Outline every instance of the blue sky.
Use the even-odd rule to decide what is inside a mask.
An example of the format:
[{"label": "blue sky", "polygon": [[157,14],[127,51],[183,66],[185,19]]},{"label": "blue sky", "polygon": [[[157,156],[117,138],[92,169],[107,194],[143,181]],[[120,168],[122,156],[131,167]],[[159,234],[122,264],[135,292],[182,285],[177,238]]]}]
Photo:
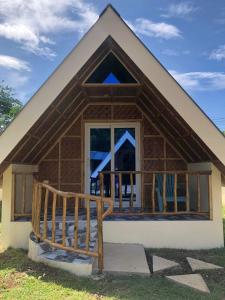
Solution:
[{"label": "blue sky", "polygon": [[[170,1],[166,0],[112,0],[111,3],[145,44],[219,127],[225,130],[225,0]],[[34,93],[76,44],[82,36],[98,18],[99,14],[109,2],[104,0],[28,0],[0,0],[0,79],[15,89],[17,97],[25,103]]]}]

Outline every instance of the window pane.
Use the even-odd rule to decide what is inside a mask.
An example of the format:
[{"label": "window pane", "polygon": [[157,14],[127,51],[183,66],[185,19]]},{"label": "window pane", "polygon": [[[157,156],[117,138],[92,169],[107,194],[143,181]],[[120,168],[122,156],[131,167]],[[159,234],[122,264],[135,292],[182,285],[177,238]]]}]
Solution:
[{"label": "window pane", "polygon": [[[108,171],[112,170],[111,169],[111,154],[110,150],[111,146],[110,140],[111,134],[111,130],[108,128],[92,128],[90,131],[90,193],[94,195],[99,195],[100,193],[99,172],[107,170]],[[109,184],[107,178],[110,176],[105,176],[105,186],[106,192],[105,190],[106,196],[109,192]]]},{"label": "window pane", "polygon": [[[114,128],[114,146],[115,168],[116,171],[135,171],[135,150],[136,146],[135,135],[135,128]],[[131,189],[131,183],[130,174],[122,174],[122,195],[123,201],[130,201],[132,187]],[[118,201],[119,197],[119,177],[115,175],[115,201]],[[133,180],[134,202],[136,199],[136,177],[137,176],[133,175]]]}]

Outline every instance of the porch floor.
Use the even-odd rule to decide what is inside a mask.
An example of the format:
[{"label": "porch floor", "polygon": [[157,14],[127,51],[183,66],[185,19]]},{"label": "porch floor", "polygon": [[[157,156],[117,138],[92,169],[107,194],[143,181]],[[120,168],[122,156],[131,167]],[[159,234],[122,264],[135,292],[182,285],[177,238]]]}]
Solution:
[{"label": "porch floor", "polygon": [[[149,213],[149,211],[142,210],[138,208],[133,208],[132,210],[124,208],[125,209],[114,208],[114,212],[110,215],[105,218],[104,221],[192,221],[196,221],[209,220],[209,213],[199,213],[195,212],[187,213],[171,213],[171,212],[167,214],[158,212],[154,214],[155,213]],[[67,221],[69,222],[74,221],[74,211],[68,209],[67,214]],[[86,209],[79,209],[79,220],[86,220]],[[56,215],[56,221],[61,221],[62,217],[62,210],[57,208]],[[31,221],[31,217],[17,217],[14,221]],[[91,209],[91,218],[92,220],[96,219],[96,209]],[[51,213],[49,210],[48,219],[51,222]],[[43,221],[43,216],[41,218]]]}]

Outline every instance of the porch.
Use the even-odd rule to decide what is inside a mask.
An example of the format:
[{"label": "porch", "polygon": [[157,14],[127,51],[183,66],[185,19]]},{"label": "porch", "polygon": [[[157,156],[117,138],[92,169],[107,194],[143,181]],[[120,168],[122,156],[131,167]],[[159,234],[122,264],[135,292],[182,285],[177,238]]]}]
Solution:
[{"label": "porch", "polygon": [[[220,172],[211,164],[194,166],[200,168],[204,171],[153,172],[129,171],[101,172],[97,181],[96,195],[59,191],[47,183],[41,183],[35,180],[37,170],[36,166],[12,165],[5,171],[3,179],[4,193],[3,211],[7,212],[3,217],[5,243],[14,247],[28,248],[29,243],[33,242],[37,245],[49,245],[44,247],[58,249],[63,253],[69,253],[70,258],[76,257],[93,261],[99,260],[99,271],[104,270],[103,242],[116,243],[141,244],[145,247],[201,248],[220,246],[222,242],[219,217],[219,204],[211,199],[219,198],[220,178]],[[140,181],[140,194],[138,195],[137,181]],[[145,187],[152,188],[152,193]],[[30,231],[34,233],[31,237]]]},{"label": "porch", "polygon": [[[212,171],[178,171],[174,172],[170,171],[108,171],[100,172],[91,188],[90,194],[86,194],[67,192],[61,192],[49,185],[47,181],[42,183],[43,187],[47,188],[54,194],[62,193],[66,197],[70,198],[74,197],[66,207],[62,197],[57,196],[55,206],[55,215],[59,217],[63,215],[65,208],[67,218],[73,218],[74,214],[74,204],[75,198],[83,195],[92,201],[89,209],[91,217],[96,219],[97,215],[96,206],[92,204],[95,199],[105,199],[107,204],[110,202],[112,206],[109,212],[104,216],[105,220],[182,220],[203,220],[212,219],[212,196],[211,177]],[[31,220],[32,214],[31,194],[32,190],[31,184],[36,181],[31,174],[15,173],[13,176],[13,195],[14,199],[12,203],[12,220],[17,221],[27,221]],[[50,220],[53,206],[53,196],[48,200],[47,213],[48,220]],[[87,209],[85,205],[79,205],[79,214],[82,220],[86,219]],[[105,211],[105,204],[103,200],[102,210]],[[41,209],[41,217],[44,213]]]}]

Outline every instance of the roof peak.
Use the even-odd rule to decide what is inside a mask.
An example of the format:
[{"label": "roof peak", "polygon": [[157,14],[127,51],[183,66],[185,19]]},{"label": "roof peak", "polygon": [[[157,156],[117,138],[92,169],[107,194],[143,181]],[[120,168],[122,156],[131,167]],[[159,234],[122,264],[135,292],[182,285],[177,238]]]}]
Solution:
[{"label": "roof peak", "polygon": [[105,8],[103,10],[99,15],[99,19],[108,9],[112,9],[120,18],[120,14],[119,13],[110,2],[109,4],[107,4]]}]

